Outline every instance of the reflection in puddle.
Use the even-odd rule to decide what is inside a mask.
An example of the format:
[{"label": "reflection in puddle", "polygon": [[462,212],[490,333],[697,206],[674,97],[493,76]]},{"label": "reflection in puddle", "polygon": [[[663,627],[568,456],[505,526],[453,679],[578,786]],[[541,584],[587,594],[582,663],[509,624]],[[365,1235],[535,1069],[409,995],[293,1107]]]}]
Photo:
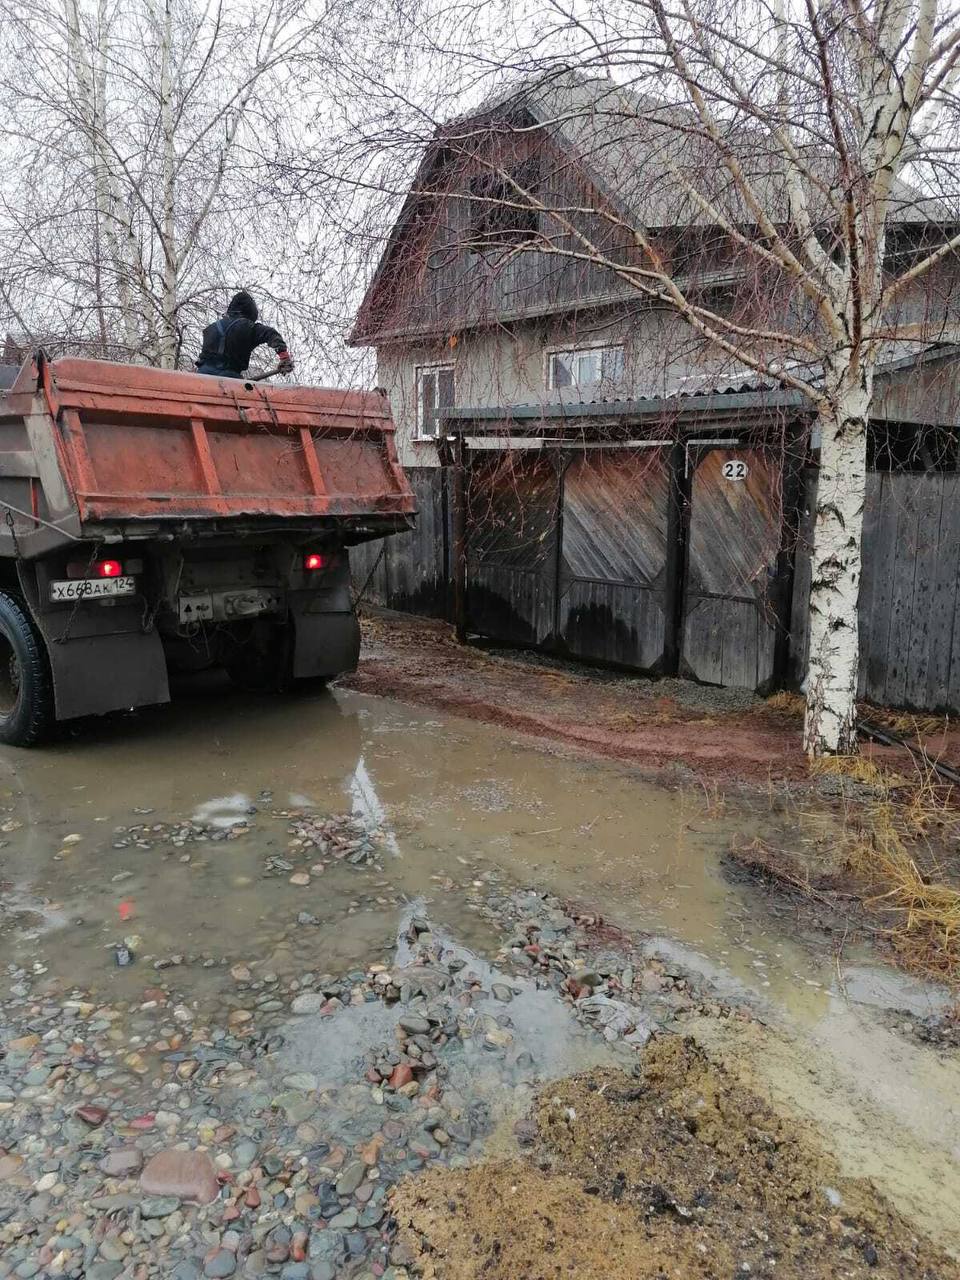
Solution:
[{"label": "reflection in puddle", "polygon": [[234,794],[210,799],[196,806],[191,820],[196,823],[221,829],[225,829],[245,823],[252,806],[251,797],[243,793]]},{"label": "reflection in puddle", "polygon": [[369,772],[363,754],[357,761],[356,766],[349,778],[347,788],[353,800],[353,814],[360,818],[372,828],[382,829],[386,846],[394,856],[400,856],[400,850],[396,837],[389,828],[387,812],[378,796],[375,784]]}]

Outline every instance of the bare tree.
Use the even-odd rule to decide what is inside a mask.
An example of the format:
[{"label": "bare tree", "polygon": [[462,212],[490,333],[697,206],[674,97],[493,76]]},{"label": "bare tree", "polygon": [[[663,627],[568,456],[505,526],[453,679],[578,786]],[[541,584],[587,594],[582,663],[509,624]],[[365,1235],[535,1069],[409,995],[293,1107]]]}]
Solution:
[{"label": "bare tree", "polygon": [[306,211],[276,189],[271,167],[275,155],[297,146],[296,84],[305,76],[321,82],[328,59],[323,36],[328,17],[321,0],[272,0],[264,5],[186,0],[62,0],[0,6],[0,124],[4,170],[0,185],[0,305],[9,326],[28,335],[55,333],[172,369],[181,361],[185,330],[208,322],[231,289],[250,284],[272,299],[279,318],[317,340],[323,321],[297,285],[298,234]]},{"label": "bare tree", "polygon": [[[445,209],[458,200],[515,211],[512,234],[500,244],[499,268],[526,254],[602,267],[624,292],[674,314],[715,357],[768,383],[797,390],[815,413],[820,439],[811,589],[805,747],[811,755],[855,750],[858,620],[868,429],[878,362],[957,335],[952,295],[960,240],[956,85],[960,69],[960,14],[934,0],[611,0],[550,0],[548,14],[518,5],[500,25],[491,5],[449,7],[438,1],[408,11],[417,48],[429,45],[430,85],[410,87],[367,65],[369,110],[336,146],[341,175],[362,174],[364,187],[400,194],[415,151],[429,141],[447,157],[445,175],[420,167],[411,198]],[[572,200],[529,177],[517,160],[533,127],[566,141],[611,181]],[[585,101],[564,91],[561,63],[608,78],[609,92]],[[539,82],[541,111],[536,122],[504,110],[513,92],[519,105],[532,78]],[[452,85],[461,89],[470,114],[443,123]],[[553,112],[543,113],[543,84],[556,78]],[[477,111],[486,90],[500,93]],[[732,287],[717,291],[718,274]]]}]

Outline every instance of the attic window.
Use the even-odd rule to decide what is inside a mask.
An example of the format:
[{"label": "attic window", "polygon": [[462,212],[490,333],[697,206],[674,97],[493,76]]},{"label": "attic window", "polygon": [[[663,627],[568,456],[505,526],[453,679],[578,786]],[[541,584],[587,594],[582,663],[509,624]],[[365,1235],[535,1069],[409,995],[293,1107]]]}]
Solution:
[{"label": "attic window", "polygon": [[510,180],[500,174],[486,173],[470,178],[469,189],[472,197],[469,236],[470,249],[476,252],[525,244],[535,239],[540,227],[539,210],[527,204],[527,198],[535,195],[540,171],[534,160],[516,168],[510,175]]}]

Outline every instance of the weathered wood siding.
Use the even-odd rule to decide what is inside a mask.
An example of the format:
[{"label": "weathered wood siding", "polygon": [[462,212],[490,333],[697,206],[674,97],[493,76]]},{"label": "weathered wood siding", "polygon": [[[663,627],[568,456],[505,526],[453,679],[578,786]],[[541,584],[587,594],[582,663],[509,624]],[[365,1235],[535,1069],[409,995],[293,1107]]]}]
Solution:
[{"label": "weathered wood siding", "polygon": [[955,473],[876,473],[869,476],[864,531],[865,558],[861,602],[861,695],[875,703],[911,709],[941,711],[960,709],[960,645],[958,573],[960,558],[960,477]]},{"label": "weathered wood siding", "polygon": [[365,600],[380,606],[431,617],[447,617],[449,613],[449,507],[446,497],[447,473],[434,467],[408,471],[407,475],[417,499],[419,513],[415,528],[411,531],[359,545],[350,550],[351,573],[355,591],[362,592]]},{"label": "weathered wood siding", "polygon": [[467,612],[470,626],[481,633],[508,643],[527,645],[553,644],[555,627],[559,476],[556,457],[542,453],[500,452],[476,459],[471,469],[467,492]]},{"label": "weathered wood siding", "polygon": [[655,672],[663,659],[665,640],[665,578],[669,489],[666,448],[654,447],[645,449],[594,450],[573,456],[563,475],[562,532],[558,645],[572,656]]},{"label": "weathered wood siding", "polygon": [[[682,633],[681,672],[705,683],[750,689],[765,689],[773,679],[777,620],[772,592],[782,531],[782,467],[779,452],[765,448],[710,447],[694,455],[690,503],[688,552]],[[743,469],[743,478],[726,478],[724,470],[728,466]]]},{"label": "weathered wood siding", "polygon": [[812,552],[815,521],[816,491],[816,468],[805,468],[802,476],[801,509],[796,545],[794,549],[795,567],[790,616],[789,668],[788,673],[791,683],[798,685],[803,681],[807,666],[809,642],[809,625],[808,609],[812,570]]},{"label": "weathered wood siding", "polygon": [[[867,481],[863,536],[864,560],[860,602],[860,697],[876,704],[920,711],[960,712],[960,474],[936,472],[914,473],[870,472]],[[791,676],[797,683],[803,679],[807,658],[807,614],[810,586],[810,554],[812,549],[815,472],[810,472],[797,556],[791,623]]]},{"label": "weathered wood siding", "polygon": [[[387,335],[394,333],[454,333],[493,318],[525,317],[567,302],[581,304],[592,299],[635,298],[635,293],[606,265],[530,250],[517,251],[508,241],[500,249],[475,247],[477,219],[491,206],[471,196],[477,182],[490,177],[491,165],[517,175],[517,179],[547,210],[536,217],[540,233],[560,247],[575,249],[580,244],[549,210],[556,209],[614,261],[635,261],[640,257],[633,236],[596,211],[609,207],[607,200],[595,187],[584,166],[562,152],[538,129],[513,133],[494,132],[470,155],[467,148],[447,157],[446,166],[421,197],[417,211],[394,245],[359,323],[362,330]],[[504,199],[517,198],[512,190]]]},{"label": "weathered wood siding", "polygon": [[[468,628],[507,644],[531,645],[644,671],[655,671],[663,653],[667,483],[661,450],[581,452],[564,459],[552,454],[500,455],[476,460],[469,490]],[[861,596],[861,697],[878,704],[922,711],[960,711],[960,473],[871,472],[868,476],[864,531],[864,572]],[[772,670],[774,636],[768,587],[777,549],[774,508],[766,497],[741,511],[750,491],[719,489],[705,469],[692,487],[690,542],[682,657],[690,674],[710,682],[751,687],[764,684]],[[416,531],[351,549],[351,568],[358,591],[372,572],[365,598],[374,603],[427,616],[450,616],[451,533],[448,472],[427,468],[409,473],[422,510]],[[799,683],[805,670],[816,471],[805,474],[805,498],[797,543],[790,620],[790,679]],[[714,469],[737,451],[714,449]],[[747,458],[759,484],[765,463]],[[770,493],[780,488],[769,473]]]}]

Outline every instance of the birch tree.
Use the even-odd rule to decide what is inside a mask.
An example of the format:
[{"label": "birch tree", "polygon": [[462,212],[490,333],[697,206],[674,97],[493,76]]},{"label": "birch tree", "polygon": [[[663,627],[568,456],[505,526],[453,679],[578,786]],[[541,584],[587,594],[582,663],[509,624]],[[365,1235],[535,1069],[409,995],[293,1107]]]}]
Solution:
[{"label": "birch tree", "polygon": [[0,0],[0,137],[5,168],[0,179],[0,308],[9,326],[28,337],[52,334],[101,352],[172,368],[183,362],[185,333],[191,328],[193,342],[236,287],[252,287],[268,300],[277,319],[306,335],[317,328],[315,308],[297,289],[298,232],[307,213],[278,192],[271,167],[274,153],[297,146],[296,85],[305,75],[322,82],[327,60],[323,35],[329,19],[320,0],[270,0],[265,4],[159,0],[58,0],[14,5]]},{"label": "birch tree", "polygon": [[[419,121],[430,116],[435,144],[475,167],[485,162],[500,184],[465,196],[453,181],[421,189],[424,201],[465,198],[539,213],[538,229],[503,249],[501,263],[518,254],[552,255],[607,267],[612,281],[682,320],[694,339],[731,365],[800,394],[815,413],[820,440],[814,535],[804,744],[809,755],[855,751],[859,599],[868,430],[877,365],[890,351],[922,351],[925,343],[955,339],[958,331],[951,302],[959,248],[957,79],[960,74],[960,15],[941,0],[614,0],[549,0],[547,11],[515,5],[501,28],[490,5],[451,10],[439,4],[417,7],[417,39],[431,41],[430,66],[445,89],[458,82],[471,108],[496,86],[498,146],[511,126],[502,105],[524,84],[564,77],[563,66],[609,79],[610,93],[578,123],[583,106],[558,91],[554,116],[537,127],[590,148],[591,169],[607,174],[621,199],[613,203],[599,193],[579,204],[560,204],[506,163],[478,160],[484,113],[443,121],[440,92],[412,101],[404,88],[392,93],[388,127],[371,111],[350,151],[355,169],[365,162],[365,181],[402,190],[403,146],[422,147],[430,132]],[[711,259],[672,254],[678,226],[710,228]],[[719,259],[740,282],[737,303],[717,299],[707,281]],[[401,145],[398,118],[410,129]]]}]

